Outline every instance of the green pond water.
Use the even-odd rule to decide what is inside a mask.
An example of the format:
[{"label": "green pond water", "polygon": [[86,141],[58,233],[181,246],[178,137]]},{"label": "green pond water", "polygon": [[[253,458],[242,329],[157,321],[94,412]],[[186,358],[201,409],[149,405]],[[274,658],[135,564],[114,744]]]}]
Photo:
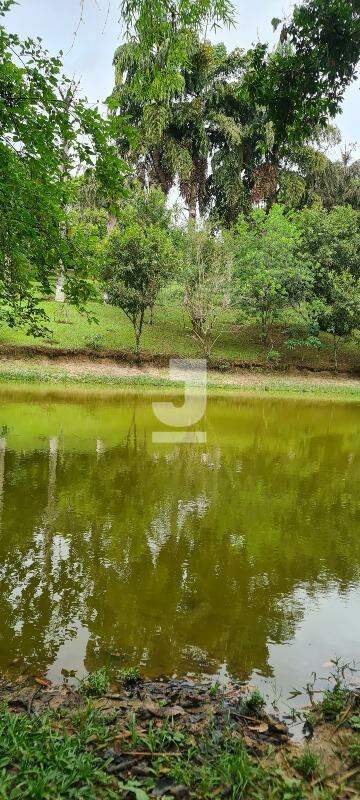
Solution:
[{"label": "green pond water", "polygon": [[293,400],[210,398],[205,419],[198,427],[207,432],[207,444],[155,444],[151,433],[160,427],[153,415],[151,396],[59,398],[44,393],[40,395],[2,395],[0,403],[0,670],[20,670],[57,679],[68,672],[81,676],[103,664],[140,665],[145,675],[192,673],[231,674],[286,691],[296,685],[303,686],[312,671],[327,675],[326,663],[337,654],[347,660],[360,657],[360,405],[299,402]]}]

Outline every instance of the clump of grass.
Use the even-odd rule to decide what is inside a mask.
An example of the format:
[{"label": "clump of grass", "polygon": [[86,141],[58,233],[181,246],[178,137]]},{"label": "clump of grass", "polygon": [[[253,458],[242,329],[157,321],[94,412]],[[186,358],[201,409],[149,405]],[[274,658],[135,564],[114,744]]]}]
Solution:
[{"label": "clump of grass", "polygon": [[210,688],[210,692],[209,692],[211,697],[216,697],[220,689],[221,685],[219,681],[215,681],[211,686]]},{"label": "clump of grass", "polygon": [[87,696],[100,697],[107,693],[110,683],[109,671],[107,667],[104,666],[90,674],[80,682],[79,691],[83,694]]},{"label": "clump of grass", "polygon": [[164,723],[159,727],[154,726],[152,721],[148,724],[148,729],[146,733],[140,737],[141,743],[151,752],[161,752],[178,748],[181,745],[185,743],[185,736],[182,732],[172,728],[168,723]]},{"label": "clump of grass", "polygon": [[320,705],[321,715],[325,721],[335,721],[344,709],[348,698],[348,692],[346,688],[337,682],[333,689],[329,689],[324,692],[324,695]]},{"label": "clump of grass", "polygon": [[355,766],[360,766],[360,736],[356,736],[352,741],[349,747],[349,759],[351,763]]},{"label": "clump of grass", "polygon": [[79,737],[84,744],[92,743],[95,739],[99,744],[106,744],[111,738],[114,732],[113,725],[117,718],[117,713],[107,714],[106,716],[100,713],[97,709],[93,708],[91,701],[88,701],[86,707],[81,708],[72,715],[70,720],[72,729]]},{"label": "clump of grass", "polygon": [[[201,739],[197,747],[190,747],[185,757],[180,759],[173,764],[170,772],[171,776],[176,782],[186,785],[200,797],[205,798],[211,797],[218,788],[225,785],[231,787],[229,797],[234,798],[242,797],[246,790],[254,782],[256,768],[252,763],[240,739],[224,741],[217,744],[213,741],[206,739]],[[198,757],[203,753],[205,757]]]},{"label": "clump of grass", "polygon": [[69,798],[85,797],[89,800],[112,797],[111,780],[99,758],[92,752],[86,750],[80,737],[57,731],[51,726],[50,719],[46,716],[31,716],[11,713],[4,706],[0,710],[0,798],[22,798],[22,800],[34,800],[34,798],[46,798],[46,800],[69,800]]},{"label": "clump of grass", "polygon": [[350,724],[353,730],[356,731],[360,731],[360,715],[354,715],[350,720]]},{"label": "clump of grass", "polygon": [[248,697],[246,697],[243,704],[246,711],[250,714],[260,714],[265,705],[265,700],[263,696],[259,690],[255,689]]},{"label": "clump of grass", "polygon": [[294,759],[294,766],[297,772],[304,778],[308,780],[314,776],[318,772],[319,766],[319,758],[317,754],[308,749],[306,749],[300,756]]},{"label": "clump of grass", "polygon": [[121,683],[126,687],[130,687],[136,684],[140,679],[141,675],[140,671],[138,667],[129,667],[123,668],[118,672],[118,678]]},{"label": "clump of grass", "polygon": [[219,795],[221,789],[226,792],[226,796],[234,800],[245,797],[258,798],[272,798],[278,800],[305,800],[301,782],[287,778],[278,768],[273,769],[268,765],[266,770],[248,754],[242,740],[227,733],[219,738],[215,732],[213,737],[200,739],[196,745],[189,745],[187,751],[183,747],[183,756],[176,760],[172,758],[169,767],[169,774],[176,783],[183,784],[189,788],[191,796],[206,799]]}]

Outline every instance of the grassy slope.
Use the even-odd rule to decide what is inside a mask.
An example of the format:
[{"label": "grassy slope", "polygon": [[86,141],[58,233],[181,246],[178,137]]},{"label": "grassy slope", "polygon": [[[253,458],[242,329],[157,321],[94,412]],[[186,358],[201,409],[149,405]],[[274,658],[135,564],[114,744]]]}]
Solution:
[{"label": "grassy slope", "polygon": [[[66,304],[48,302],[44,305],[50,321],[51,335],[44,339],[36,339],[26,336],[24,332],[3,327],[0,336],[0,344],[25,345],[45,345],[52,348],[67,348],[72,351],[81,348],[133,352],[134,340],[131,324],[120,310],[98,303],[89,304],[89,312],[97,318],[97,324]],[[158,355],[167,356],[174,355],[189,357],[202,356],[199,346],[192,336],[191,327],[180,305],[174,302],[171,292],[167,291],[161,296],[153,325],[145,324],[142,342],[142,351],[146,357]],[[242,326],[237,324],[235,313],[225,314],[221,324],[222,333],[213,351],[213,360],[229,364],[269,366],[268,349],[261,344],[258,327],[254,325]],[[273,347],[281,354],[279,366],[301,366],[318,369],[331,369],[331,351],[330,342],[325,340],[327,347],[319,352],[311,348],[306,348],[289,351],[284,344],[286,337],[286,325],[277,325],[272,334]],[[357,370],[360,366],[360,353],[354,342],[342,345],[339,366],[345,370]]]}]

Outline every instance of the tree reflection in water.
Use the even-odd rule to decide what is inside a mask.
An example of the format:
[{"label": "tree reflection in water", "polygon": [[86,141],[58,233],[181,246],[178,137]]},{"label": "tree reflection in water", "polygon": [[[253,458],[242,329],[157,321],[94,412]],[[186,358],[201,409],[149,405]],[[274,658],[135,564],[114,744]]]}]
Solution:
[{"label": "tree reflection in water", "polygon": [[31,402],[31,425],[28,404],[17,400],[3,402],[0,423],[8,431],[0,446],[0,580],[0,668],[21,656],[31,669],[46,669],[52,665],[93,669],[119,649],[131,663],[142,663],[149,674],[170,673],[190,670],[215,672],[225,662],[228,670],[247,678],[256,669],[266,676],[272,675],[268,645],[291,640],[305,612],[320,593],[344,594],[359,581],[360,553],[359,526],[360,440],[357,408],[267,400],[214,400],[209,403],[206,422],[209,443],[205,446],[168,446],[151,444],[152,417],[150,399],[128,398],[115,401]]}]

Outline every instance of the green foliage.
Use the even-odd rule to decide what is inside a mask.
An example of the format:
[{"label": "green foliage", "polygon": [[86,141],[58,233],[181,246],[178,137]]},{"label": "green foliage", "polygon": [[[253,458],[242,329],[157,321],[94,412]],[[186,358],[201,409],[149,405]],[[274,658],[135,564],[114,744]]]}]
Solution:
[{"label": "green foliage", "polygon": [[304,208],[301,213],[294,216],[294,220],[301,233],[301,251],[305,260],[311,262],[316,281],[316,288],[317,294],[322,293],[323,287],[326,293],[326,279],[329,272],[339,273],[345,270],[349,271],[355,279],[360,278],[360,213],[349,206],[337,206],[329,212],[319,204],[315,204],[308,208]]},{"label": "green foliage", "polygon": [[[240,50],[228,55],[223,45],[213,45],[209,42],[200,40],[196,34],[187,32],[187,57],[177,72],[181,85],[173,96],[150,101],[145,95],[138,96],[137,74],[139,53],[137,43],[129,43],[119,47],[114,56],[115,74],[115,87],[112,97],[112,104],[119,114],[128,116],[135,128],[137,134],[130,143],[124,138],[120,140],[121,152],[135,164],[139,179],[147,184],[160,186],[166,194],[177,180],[181,193],[188,206],[191,217],[195,218],[197,203],[202,211],[208,204],[208,160],[225,136],[240,145],[243,137],[242,129],[224,107],[224,80],[229,80],[227,91],[236,106],[236,85],[231,82],[244,60]],[[162,53],[157,51],[153,55],[154,67],[163,74]]]},{"label": "green foliage", "polygon": [[[38,303],[41,294],[51,292],[53,282],[60,269],[70,275],[68,292],[77,303],[89,296],[89,287],[84,278],[84,261],[82,256],[77,262],[76,242],[67,236],[65,208],[68,202],[71,183],[68,179],[74,167],[93,167],[100,183],[105,182],[115,196],[122,184],[123,162],[118,158],[114,137],[121,124],[119,120],[103,120],[98,111],[90,108],[77,94],[77,87],[62,75],[61,58],[48,56],[39,39],[23,41],[0,26],[0,290],[1,318],[13,326],[23,325],[35,335],[44,329],[44,314]],[[11,3],[1,3],[2,16],[11,7]]]},{"label": "green foliage", "polygon": [[307,780],[311,779],[318,771],[319,767],[319,758],[317,754],[306,748],[303,753],[299,757],[295,758],[293,763],[297,772]]},{"label": "green foliage", "polygon": [[348,753],[350,762],[355,766],[360,766],[360,736],[356,736],[350,743]]},{"label": "green foliage", "polygon": [[[121,150],[136,166],[139,179],[157,183],[167,193],[177,180],[193,219],[198,203],[200,210],[209,209],[229,226],[241,211],[248,214],[252,202],[265,201],[268,207],[275,201],[279,190],[279,200],[297,207],[317,192],[312,176],[331,172],[330,162],[314,148],[314,143],[328,127],[328,120],[337,113],[346,87],[353,79],[360,52],[359,40],[354,33],[359,22],[359,13],[355,3],[347,3],[345,13],[343,0],[306,0],[295,8],[291,21],[282,27],[278,45],[272,52],[263,42],[246,52],[237,49],[228,54],[223,45],[213,45],[199,36],[199,24],[207,10],[220,20],[230,15],[228,3],[176,3],[169,7],[160,0],[155,6],[140,0],[128,0],[123,7],[128,25],[132,22],[131,14],[135,9],[134,35],[115,54],[115,89],[109,101],[112,112],[128,116],[137,133],[129,147],[125,137],[120,143]],[[358,196],[358,187],[352,178],[341,197],[351,202]],[[274,18],[273,23],[276,28],[280,21]]]},{"label": "green foliage", "polygon": [[333,721],[337,719],[340,713],[344,710],[348,697],[348,692],[340,683],[336,683],[333,689],[326,690],[320,705],[321,712],[323,717],[326,721]]},{"label": "green foliage", "polygon": [[34,800],[45,797],[49,800],[69,800],[69,798],[84,797],[94,800],[113,796],[111,789],[111,780],[104,769],[103,763],[94,753],[86,751],[82,739],[77,735],[72,736],[54,729],[46,716],[41,717],[10,713],[3,707],[0,712],[0,759],[1,763],[0,782],[0,796],[14,800],[21,797],[27,800]]},{"label": "green foliage", "polygon": [[311,289],[312,277],[306,261],[300,257],[300,234],[297,228],[285,213],[282,207],[274,205],[268,215],[262,210],[253,211],[249,221],[241,216],[234,229],[234,241],[236,273],[236,301],[239,308],[248,318],[253,317],[260,322],[263,343],[268,343],[270,327],[287,307],[296,306],[307,297]]},{"label": "green foliage", "polygon": [[79,689],[82,693],[88,696],[100,697],[108,692],[110,683],[109,672],[106,667],[102,667],[90,674],[86,678],[81,681]]},{"label": "green foliage", "polygon": [[255,777],[256,771],[241,741],[232,739],[222,741],[216,746],[212,740],[204,739],[199,742],[199,750],[206,754],[205,763],[198,763],[196,756],[196,747],[188,750],[188,756],[175,763],[171,770],[171,775],[175,780],[188,786],[200,796],[206,798],[213,796],[214,791],[224,785],[231,787],[229,797],[234,798],[242,796],[250,787]]},{"label": "green foliage", "polygon": [[151,720],[148,726],[147,732],[140,737],[140,741],[151,753],[162,752],[176,748],[185,743],[185,736],[182,732],[172,728],[168,723],[163,723],[159,726],[155,726]]},{"label": "green foliage", "polygon": [[[146,311],[153,308],[161,287],[176,273],[176,253],[170,233],[165,229],[162,223],[154,221],[154,207],[150,205],[152,197],[150,192],[149,203],[144,198],[142,203],[126,206],[120,214],[119,225],[110,232],[105,251],[103,277],[109,303],[122,309],[132,324],[134,329],[137,356],[139,357],[141,337]],[[155,212],[159,210],[156,202],[154,202]]]},{"label": "green foliage", "polygon": [[[300,208],[321,202],[325,209],[330,210],[340,205],[344,206],[349,205],[358,211],[360,210],[360,161],[351,161],[352,152],[351,148],[342,152],[340,160],[334,161],[326,157],[324,153],[309,145],[301,145],[289,149],[286,167],[280,170],[279,177],[279,185],[278,200],[288,208]],[[340,135],[337,130],[329,126],[322,133],[323,142],[318,141],[317,146],[330,148],[341,143]]]},{"label": "green foliage", "polygon": [[85,707],[82,707],[71,716],[71,728],[77,734],[84,745],[96,741],[102,745],[106,744],[114,733],[113,724],[117,717],[116,712],[112,715],[105,715],[92,707],[92,702],[90,699]]},{"label": "green foliage", "polygon": [[194,335],[198,341],[206,358],[210,358],[211,352],[216,342],[221,335],[222,329],[219,323],[225,309],[230,306],[233,268],[232,250],[226,237],[216,237],[206,225],[199,231],[192,225],[184,236],[182,244],[183,258],[183,270],[182,275],[185,293],[184,306],[190,320]]},{"label": "green foliage", "polygon": [[76,269],[75,279],[71,272],[65,284],[65,294],[72,296],[76,295],[78,281],[81,276],[84,282],[88,278],[88,296],[94,293],[93,282],[94,278],[100,279],[103,265],[105,239],[107,234],[108,215],[105,210],[88,208],[80,212],[72,211],[67,216],[67,236],[74,254]]},{"label": "green foliage", "polygon": [[256,714],[261,712],[265,705],[265,701],[260,691],[255,689],[244,701],[246,708],[250,714]]},{"label": "green foliage", "polygon": [[326,277],[326,282],[322,288],[322,297],[316,297],[310,306],[310,311],[313,320],[316,320],[320,330],[330,334],[333,340],[333,350],[334,368],[338,369],[338,342],[340,338],[344,339],[349,338],[354,331],[360,328],[360,279],[355,279],[349,271],[345,270],[340,273],[329,272]]},{"label": "green foliage", "polygon": [[146,0],[121,0],[121,14],[126,28],[128,41],[135,44],[134,54],[136,66],[133,70],[134,85],[138,99],[167,100],[183,89],[183,81],[180,70],[187,61],[194,32],[200,32],[204,24],[210,23],[214,28],[218,24],[231,24],[233,17],[233,6],[230,0],[176,0],[170,5],[164,0],[154,0],[150,3]]},{"label": "green foliage", "polygon": [[273,769],[268,762],[264,768],[249,756],[241,739],[226,732],[221,736],[216,734],[203,737],[194,745],[189,744],[187,751],[183,745],[181,757],[176,760],[172,758],[169,767],[171,776],[176,783],[183,784],[189,788],[193,796],[206,799],[218,795],[224,787],[228,797],[236,800],[242,797],[263,798],[267,797],[282,800],[303,800],[304,796],[303,788],[300,782],[288,778],[278,769]]},{"label": "green foliage", "polygon": [[127,667],[121,669],[118,673],[118,678],[125,686],[129,686],[133,685],[139,681],[141,676],[140,671],[138,667]]}]

